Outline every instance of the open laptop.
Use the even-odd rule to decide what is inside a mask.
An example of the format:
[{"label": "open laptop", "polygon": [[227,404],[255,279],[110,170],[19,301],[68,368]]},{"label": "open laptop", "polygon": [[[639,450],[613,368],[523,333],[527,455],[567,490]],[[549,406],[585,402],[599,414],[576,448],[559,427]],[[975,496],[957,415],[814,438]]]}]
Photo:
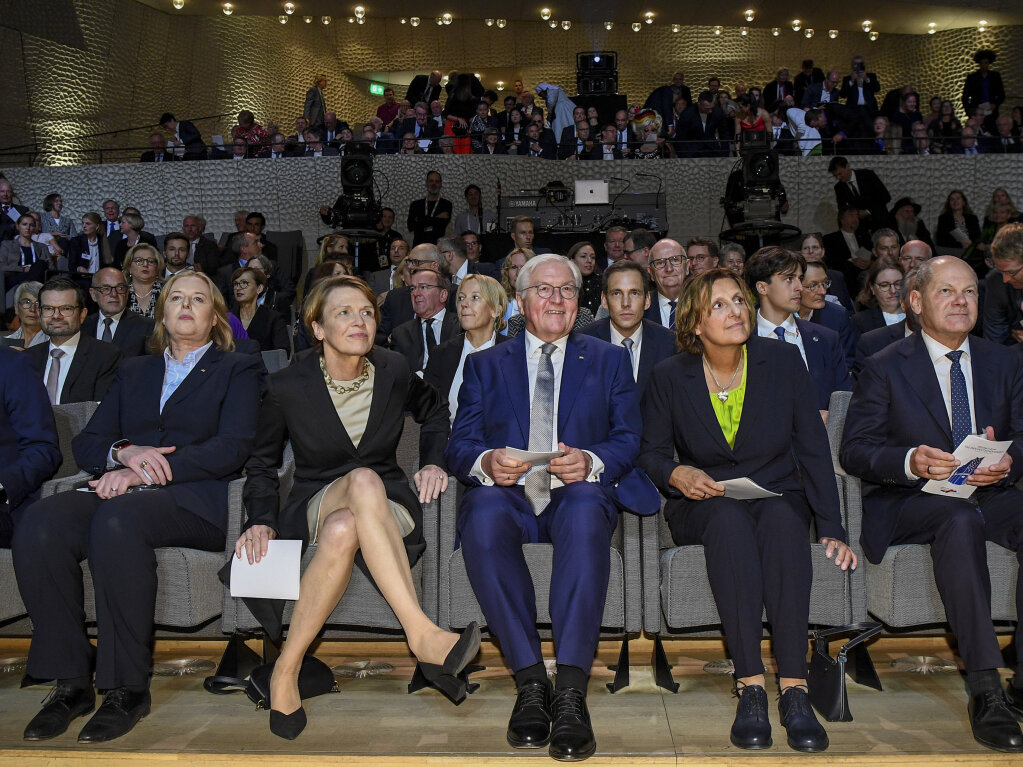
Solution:
[{"label": "open laptop", "polygon": [[593,205],[600,204],[604,205],[609,204],[609,183],[605,180],[575,180],[575,205]]}]

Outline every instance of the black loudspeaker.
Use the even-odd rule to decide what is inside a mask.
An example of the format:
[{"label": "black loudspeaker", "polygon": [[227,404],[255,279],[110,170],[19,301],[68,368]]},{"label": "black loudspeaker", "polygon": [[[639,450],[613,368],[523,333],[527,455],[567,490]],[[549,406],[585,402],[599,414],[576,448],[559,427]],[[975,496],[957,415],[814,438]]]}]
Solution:
[{"label": "black loudspeaker", "polygon": [[618,93],[617,75],[590,75],[577,74],[577,93],[580,95],[612,95]]},{"label": "black loudspeaker", "polygon": [[586,52],[577,53],[577,73],[581,75],[585,73],[600,74],[598,73],[611,74],[617,74],[617,53],[613,51],[590,51]]},{"label": "black loudspeaker", "polygon": [[780,182],[778,156],[777,152],[771,151],[751,151],[743,154],[743,182],[746,187],[770,187],[777,186]]}]

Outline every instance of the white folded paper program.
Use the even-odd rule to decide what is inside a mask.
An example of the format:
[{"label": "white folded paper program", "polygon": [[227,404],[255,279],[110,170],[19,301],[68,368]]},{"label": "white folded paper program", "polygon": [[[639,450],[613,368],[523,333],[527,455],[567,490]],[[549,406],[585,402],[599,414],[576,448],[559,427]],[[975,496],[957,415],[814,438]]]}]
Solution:
[{"label": "white folded paper program", "polygon": [[1000,462],[1013,442],[1009,441],[989,441],[983,436],[970,434],[962,441],[953,454],[960,464],[946,480],[928,480],[922,488],[923,492],[961,498],[969,498],[977,488],[965,483],[978,467],[986,467]]},{"label": "white folded paper program", "polygon": [[258,563],[250,565],[244,553],[241,558],[233,557],[231,572],[231,596],[236,597],[245,597],[295,600],[299,598],[300,566],[302,541],[298,540],[270,540],[267,553]]},{"label": "white folded paper program", "polygon": [[743,477],[734,479],[720,481],[725,487],[724,497],[740,500],[753,500],[780,496],[780,494],[765,489],[748,477]]},{"label": "white folded paper program", "polygon": [[506,447],[505,452],[507,456],[519,461],[531,463],[533,467],[549,465],[550,461],[556,458],[564,455],[564,451],[540,452],[532,452],[511,447]]}]

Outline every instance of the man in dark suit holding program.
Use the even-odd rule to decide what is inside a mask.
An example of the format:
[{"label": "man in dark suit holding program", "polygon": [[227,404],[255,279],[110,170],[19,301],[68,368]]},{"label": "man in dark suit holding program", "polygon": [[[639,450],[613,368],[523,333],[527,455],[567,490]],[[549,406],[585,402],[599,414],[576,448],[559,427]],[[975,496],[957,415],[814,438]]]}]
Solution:
[{"label": "man in dark suit holding program", "polygon": [[[929,544],[935,580],[966,671],[970,721],[976,741],[994,750],[1023,753],[1023,734],[1012,713],[1023,715],[1023,631],[1016,634],[1017,665],[1015,679],[1003,693],[998,669],[1005,665],[991,619],[991,587],[987,564],[986,540],[1023,554],[1023,492],[1013,487],[1023,472],[1023,369],[1019,355],[970,334],[978,316],[978,287],[975,272],[959,258],[942,257],[926,261],[917,268],[916,286],[909,297],[912,310],[919,315],[921,331],[891,345],[866,361],[848,411],[840,459],[845,471],[864,480],[862,542],[865,555],[872,563],[880,563],[890,545]],[[925,480],[948,480],[959,464],[952,453],[967,435],[978,434],[1012,443],[1007,455],[991,467],[975,469],[965,482],[977,488],[969,500],[924,492]],[[1023,580],[1016,580],[1016,608],[1023,615]]]},{"label": "man in dark suit holding program", "polygon": [[[581,272],[564,257],[547,253],[531,260],[521,269],[516,284],[518,301],[525,319],[525,332],[498,346],[467,357],[457,414],[445,456],[449,469],[467,486],[458,517],[458,529],[468,575],[487,621],[513,671],[518,693],[506,735],[511,746],[535,749],[549,743],[551,757],[562,760],[585,759],[597,748],[585,703],[589,674],[598,642],[609,573],[609,544],[617,523],[616,497],[623,494],[615,485],[629,474],[638,452],[640,415],[637,392],[627,351],[572,332],[577,315]],[[521,547],[526,542],[554,544],[549,604],[558,662],[556,688],[551,692],[537,631],[534,588]],[[563,455],[537,467],[507,455],[506,446],[537,452],[563,451]]]}]

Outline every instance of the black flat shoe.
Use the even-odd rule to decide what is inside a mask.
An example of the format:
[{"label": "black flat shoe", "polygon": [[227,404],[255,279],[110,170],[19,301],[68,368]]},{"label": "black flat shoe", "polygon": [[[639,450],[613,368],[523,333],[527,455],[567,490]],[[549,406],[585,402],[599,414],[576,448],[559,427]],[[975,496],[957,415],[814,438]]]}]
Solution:
[{"label": "black flat shoe", "polygon": [[768,698],[765,689],[759,685],[746,685],[735,692],[739,698],[735,717],[730,733],[730,742],[737,747],[752,750],[766,749],[772,746],[771,727],[768,716]]},{"label": "black flat shoe", "polygon": [[1023,734],[1015,717],[1007,705],[1003,692],[1000,687],[971,695],[968,706],[968,710],[971,726],[975,740],[986,747],[997,751],[1014,753],[1023,752]]},{"label": "black flat shoe", "polygon": [[102,703],[96,713],[83,728],[78,737],[79,743],[97,743],[106,742],[120,737],[130,732],[139,721],[151,712],[151,699],[149,690],[134,693],[123,686],[109,691],[104,695]]},{"label": "black flat shoe", "polygon": [[1006,682],[1005,701],[1007,707],[1017,720],[1023,722],[1023,689],[1014,687],[1015,678]]},{"label": "black flat shoe", "polygon": [[581,761],[595,753],[596,745],[586,704],[585,691],[570,687],[559,691],[555,691],[552,706],[552,725],[549,755],[557,761]]},{"label": "black flat shoe", "polygon": [[780,720],[787,732],[787,742],[792,749],[807,753],[814,753],[826,750],[829,746],[829,740],[826,732],[813,713],[807,691],[799,687],[790,687],[781,694],[779,705]]},{"label": "black flat shoe", "polygon": [[518,687],[516,702],[509,720],[506,737],[509,744],[515,748],[541,748],[549,743],[551,732],[551,685],[549,681],[532,681]]},{"label": "black flat shoe", "polygon": [[86,688],[76,688],[58,683],[44,699],[42,708],[29,723],[24,732],[24,740],[37,741],[53,738],[65,732],[75,718],[91,713],[95,707],[95,691],[91,686]]},{"label": "black flat shoe", "polygon": [[307,718],[303,706],[288,715],[272,709],[270,690],[270,683],[275,664],[265,664],[254,669],[251,673],[249,679],[258,696],[257,707],[270,710],[269,725],[271,733],[285,739],[294,740],[304,729],[307,723]]}]

